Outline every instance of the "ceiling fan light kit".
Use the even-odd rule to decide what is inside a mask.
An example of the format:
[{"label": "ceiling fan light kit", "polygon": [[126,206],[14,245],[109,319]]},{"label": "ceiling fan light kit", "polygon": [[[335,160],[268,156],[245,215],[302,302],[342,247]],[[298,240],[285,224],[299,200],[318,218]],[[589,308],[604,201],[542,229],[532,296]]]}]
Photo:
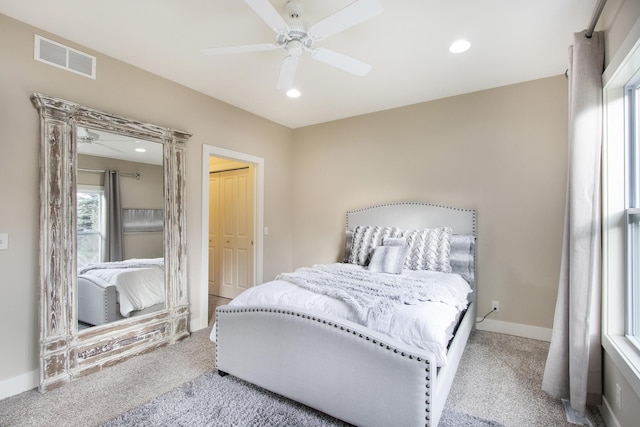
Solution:
[{"label": "ceiling fan light kit", "polygon": [[470,47],[471,45],[469,41],[463,39],[459,39],[454,42],[450,45],[449,50],[452,53],[461,53],[467,51]]},{"label": "ceiling fan light kit", "polygon": [[286,93],[288,97],[293,98],[297,98],[301,96],[301,92],[298,90],[294,88],[290,88]]},{"label": "ceiling fan light kit", "polygon": [[357,0],[342,9],[323,19],[312,26],[308,26],[301,18],[304,11],[304,5],[298,0],[289,0],[284,8],[288,16],[286,20],[276,11],[268,0],[244,0],[254,11],[276,34],[276,44],[266,43],[203,49],[203,54],[210,55],[253,52],[280,49],[287,51],[288,55],[283,59],[276,88],[280,90],[288,90],[293,88],[299,58],[303,52],[309,52],[312,58],[319,61],[358,76],[364,76],[371,70],[371,65],[362,61],[326,48],[312,48],[313,43],[338,33],[368,20],[381,13],[384,9],[378,0]]}]

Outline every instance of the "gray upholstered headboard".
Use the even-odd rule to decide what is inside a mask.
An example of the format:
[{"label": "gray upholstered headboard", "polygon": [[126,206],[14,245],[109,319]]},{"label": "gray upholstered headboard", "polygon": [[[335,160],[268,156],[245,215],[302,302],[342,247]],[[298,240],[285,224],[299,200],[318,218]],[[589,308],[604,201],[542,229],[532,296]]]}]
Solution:
[{"label": "gray upholstered headboard", "polygon": [[352,230],[357,226],[378,226],[397,227],[403,229],[413,229],[443,227],[451,227],[454,234],[470,234],[476,236],[476,211],[472,209],[457,208],[425,203],[413,202],[403,202],[386,204],[356,210],[346,211],[346,230]]}]

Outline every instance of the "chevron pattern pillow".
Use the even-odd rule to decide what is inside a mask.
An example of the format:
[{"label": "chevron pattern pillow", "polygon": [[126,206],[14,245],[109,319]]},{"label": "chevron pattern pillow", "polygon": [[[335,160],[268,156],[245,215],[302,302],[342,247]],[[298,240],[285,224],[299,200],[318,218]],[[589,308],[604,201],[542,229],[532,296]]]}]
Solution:
[{"label": "chevron pattern pillow", "polygon": [[452,271],[450,263],[451,241],[452,230],[447,227],[406,231],[403,236],[406,238],[409,246],[409,253],[405,261],[405,268],[412,270],[430,270],[448,273]]},{"label": "chevron pattern pillow", "polygon": [[372,252],[378,246],[382,246],[385,239],[404,238],[409,246],[409,251],[404,264],[404,269],[421,270],[429,270],[445,272],[451,272],[450,259],[452,231],[448,227],[414,230],[404,230],[394,227],[359,226],[354,229],[351,241],[351,249],[348,259],[349,263],[365,266],[369,263]]},{"label": "chevron pattern pillow", "polygon": [[399,228],[371,226],[359,226],[354,229],[351,241],[351,249],[348,260],[349,263],[365,266],[369,263],[371,255],[375,247],[382,246],[384,238],[391,238],[400,237],[401,230]]}]

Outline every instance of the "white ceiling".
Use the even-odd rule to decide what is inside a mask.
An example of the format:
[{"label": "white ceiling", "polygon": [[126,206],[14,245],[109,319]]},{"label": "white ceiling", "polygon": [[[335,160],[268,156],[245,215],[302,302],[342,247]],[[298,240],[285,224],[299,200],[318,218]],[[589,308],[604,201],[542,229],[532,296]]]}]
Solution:
[{"label": "white ceiling", "polygon": [[[243,0],[0,0],[0,12],[208,95],[291,128],[295,128],[470,92],[562,74],[567,67],[567,50],[574,32],[586,29],[597,0],[380,0],[385,10],[373,19],[316,43],[313,47],[326,47],[371,64],[373,68],[365,77],[358,77],[314,60],[307,53],[301,58],[295,83],[303,95],[294,100],[275,89],[281,62],[286,52],[279,50],[210,57],[202,55],[201,49],[240,44],[273,43],[276,35]],[[312,24],[350,4],[354,0],[303,0],[305,4],[304,20]],[[459,38],[466,38],[473,44],[468,52],[456,55],[449,53],[448,44]],[[272,5],[284,15],[285,0],[271,0]],[[96,75],[100,78],[100,61]]]}]

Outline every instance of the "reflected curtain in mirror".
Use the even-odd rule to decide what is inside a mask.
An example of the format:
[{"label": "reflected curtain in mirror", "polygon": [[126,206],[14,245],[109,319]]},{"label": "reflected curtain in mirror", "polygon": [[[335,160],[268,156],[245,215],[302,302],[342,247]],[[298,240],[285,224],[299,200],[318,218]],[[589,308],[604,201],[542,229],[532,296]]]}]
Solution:
[{"label": "reflected curtain in mirror", "polygon": [[106,170],[104,180],[104,188],[106,203],[106,217],[107,221],[106,234],[106,248],[105,261],[121,261],[123,258],[123,238],[122,215],[119,172],[114,170]]}]

